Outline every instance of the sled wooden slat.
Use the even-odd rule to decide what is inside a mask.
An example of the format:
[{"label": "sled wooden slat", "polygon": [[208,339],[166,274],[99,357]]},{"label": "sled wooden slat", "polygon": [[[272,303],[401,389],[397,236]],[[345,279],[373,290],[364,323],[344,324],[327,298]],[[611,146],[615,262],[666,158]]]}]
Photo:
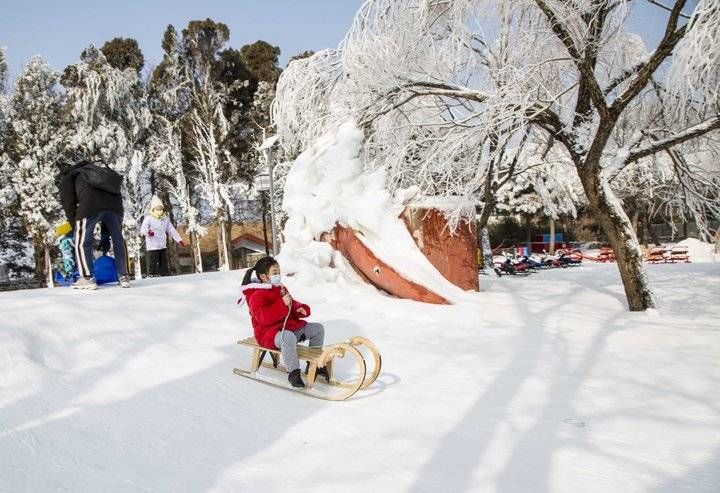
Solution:
[{"label": "sled wooden slat", "polygon": [[[318,363],[323,353],[323,347],[310,347],[298,344],[297,347],[298,358],[304,361],[306,361]],[[239,341],[236,343],[252,347],[253,347],[258,355],[258,359],[261,351],[266,351],[274,354],[279,355],[280,351],[276,349],[269,349],[261,347],[257,342],[253,336]],[[256,368],[260,365],[254,365],[253,368]]]},{"label": "sled wooden slat", "polygon": [[[332,379],[332,366],[326,364],[323,360],[326,350],[322,347],[310,347],[299,344],[296,347],[299,360],[307,361],[309,363],[308,370],[308,376],[306,384],[308,388],[313,386],[316,378],[317,368],[325,365],[328,372],[328,378]],[[254,336],[238,341],[238,343],[254,348],[250,372],[256,372],[262,366],[273,367],[278,368],[278,357],[280,354],[280,350],[274,349],[270,349],[259,346]],[[262,356],[263,352],[269,352],[273,358],[273,365],[266,364],[262,364]]]}]

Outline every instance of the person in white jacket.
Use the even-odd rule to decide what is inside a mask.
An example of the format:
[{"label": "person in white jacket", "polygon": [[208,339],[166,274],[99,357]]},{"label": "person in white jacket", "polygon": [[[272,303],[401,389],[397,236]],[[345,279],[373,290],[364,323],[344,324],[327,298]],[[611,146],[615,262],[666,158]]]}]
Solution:
[{"label": "person in white jacket", "polygon": [[155,194],[150,201],[149,213],[145,216],[140,228],[140,232],[145,236],[147,254],[149,258],[149,276],[164,276],[168,275],[167,245],[167,234],[170,234],[175,241],[182,247],[185,246],[179,234],[171,223],[169,218],[164,209],[163,203]]}]

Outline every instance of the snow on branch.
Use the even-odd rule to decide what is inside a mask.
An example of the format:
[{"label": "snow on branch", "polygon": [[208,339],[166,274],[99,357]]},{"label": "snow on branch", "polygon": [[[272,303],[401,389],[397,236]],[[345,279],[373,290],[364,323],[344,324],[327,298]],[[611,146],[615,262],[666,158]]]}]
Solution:
[{"label": "snow on branch", "polygon": [[652,140],[636,148],[628,154],[625,163],[636,161],[642,158],[670,148],[674,146],[708,133],[714,130],[720,129],[720,115],[718,115],[695,125],[666,138],[658,140]]},{"label": "snow on branch", "polygon": [[[503,3],[486,0],[368,0],[363,4],[339,47],[293,63],[280,79],[273,109],[274,120],[288,161],[347,118],[353,118],[364,131],[365,138],[359,152],[366,170],[385,170],[390,191],[415,187],[424,195],[451,197],[483,203],[492,187],[514,185],[510,180],[494,178],[500,164],[514,154],[528,128],[541,129],[564,148],[578,171],[590,155],[609,175],[623,171],[629,159],[639,159],[662,147],[691,140],[714,128],[712,111],[697,104],[692,112],[686,112],[684,124],[666,111],[668,98],[654,95],[651,79],[686,33],[686,26],[679,26],[680,0],[671,14],[664,39],[653,53],[648,53],[640,37],[625,30],[629,1],[599,2],[592,0],[509,0]],[[706,25],[718,15],[709,1],[701,0],[692,25],[698,39],[686,56],[697,58],[698,45],[714,53],[717,49],[706,44],[715,32]],[[542,176],[567,177],[567,185],[578,177],[569,175],[567,163],[563,163],[564,174],[535,164],[527,169],[542,192]],[[718,60],[710,53],[695,63],[709,68],[701,82],[710,95],[713,91],[710,67]],[[638,131],[644,125],[662,127],[663,143],[651,142]]]},{"label": "snow on branch", "polygon": [[[680,96],[680,100],[691,100],[701,98],[707,106],[718,112],[720,107],[720,41],[720,4],[715,0],[700,0],[688,23],[687,33],[677,45],[674,53],[672,66],[668,76],[668,82],[671,91]],[[677,108],[682,112],[684,108]]]}]

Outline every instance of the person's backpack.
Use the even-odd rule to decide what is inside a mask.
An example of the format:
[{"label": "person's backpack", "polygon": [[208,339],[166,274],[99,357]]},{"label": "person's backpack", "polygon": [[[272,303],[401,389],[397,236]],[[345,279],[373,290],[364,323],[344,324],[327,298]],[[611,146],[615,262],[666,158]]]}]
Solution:
[{"label": "person's backpack", "polygon": [[92,187],[112,194],[121,195],[122,176],[110,168],[105,166],[101,166],[93,163],[89,163],[81,168],[81,174],[86,183]]}]

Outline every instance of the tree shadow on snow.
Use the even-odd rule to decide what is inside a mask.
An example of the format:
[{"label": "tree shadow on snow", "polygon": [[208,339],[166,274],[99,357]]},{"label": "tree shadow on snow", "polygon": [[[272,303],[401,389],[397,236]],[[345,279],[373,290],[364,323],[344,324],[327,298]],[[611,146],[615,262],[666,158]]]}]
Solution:
[{"label": "tree shadow on snow", "polygon": [[[138,321],[139,330],[128,329],[124,347],[103,365],[67,374],[55,371],[46,372],[37,391],[3,408],[0,432],[0,491],[128,491],[132,490],[203,491],[211,489],[229,467],[260,452],[282,438],[286,431],[322,408],[326,403],[280,390],[249,391],[259,384],[234,375],[232,369],[243,356],[243,350],[231,339],[226,346],[209,346],[215,364],[178,378],[169,377],[124,397],[107,396],[106,402],[80,403],[102,383],[114,378],[116,384],[131,376],[135,385],[138,374],[132,367],[137,357],[148,359],[145,352],[168,346],[178,349],[173,338],[185,327],[201,320],[211,327],[219,323],[241,324],[240,319],[183,312],[181,301],[164,300],[166,312],[175,315],[164,318],[163,326],[148,328]],[[287,443],[287,457],[295,455],[297,443]],[[163,366],[158,372],[173,371]],[[113,344],[112,338],[101,343]]]},{"label": "tree shadow on snow", "polygon": [[[460,420],[440,441],[427,462],[420,467],[418,476],[408,491],[417,492],[444,491],[470,491],[480,464],[496,462],[486,457],[493,441],[498,438],[501,429],[508,430],[506,417],[515,398],[519,396],[524,382],[535,376],[548,381],[548,388],[543,391],[544,403],[540,409],[531,411],[532,425],[521,431],[514,431],[506,440],[512,446],[500,472],[490,477],[486,470],[486,488],[510,492],[524,491],[545,492],[552,490],[553,465],[558,453],[568,449],[582,449],[576,456],[601,457],[617,464],[618,471],[631,467],[645,476],[660,478],[667,477],[667,472],[646,461],[637,460],[629,453],[601,451],[586,435],[592,425],[612,416],[603,415],[583,416],[576,406],[585,383],[600,359],[607,354],[607,342],[615,332],[628,330],[626,304],[608,311],[607,320],[597,320],[602,325],[578,358],[576,349],[560,330],[550,330],[554,313],[566,300],[551,300],[544,305],[541,313],[532,313],[524,296],[516,292],[509,292],[514,301],[513,309],[521,321],[511,359],[470,407]],[[717,481],[718,465],[711,460],[682,478],[670,478],[658,491],[672,491],[674,487],[701,487],[710,492]],[[621,411],[624,417],[657,421],[665,418],[642,403],[631,401]],[[618,294],[607,288],[582,286],[616,298]],[[547,355],[541,354],[548,349],[552,350],[551,368],[546,363]],[[550,376],[542,376],[547,371],[553,372]]]},{"label": "tree shadow on snow", "polygon": [[[530,311],[525,301],[521,299],[517,293],[509,292],[514,297],[513,311],[520,316],[521,322],[516,337],[516,348],[509,363],[497,375],[448,434],[444,436],[427,462],[419,468],[420,473],[409,490],[413,492],[449,491],[458,492],[469,491],[470,482],[478,464],[487,451],[507,413],[507,409],[526,380],[531,377],[539,362],[545,337],[538,320],[538,316]],[[548,312],[561,301],[557,300],[545,305]]]}]

